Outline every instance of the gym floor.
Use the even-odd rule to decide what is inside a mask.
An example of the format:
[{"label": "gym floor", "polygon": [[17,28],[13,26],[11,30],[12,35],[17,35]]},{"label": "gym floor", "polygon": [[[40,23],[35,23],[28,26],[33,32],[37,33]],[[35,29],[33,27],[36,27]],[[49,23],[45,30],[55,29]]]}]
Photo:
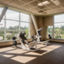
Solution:
[{"label": "gym floor", "polygon": [[41,50],[35,51],[29,51],[23,50],[19,48],[10,47],[0,48],[0,64],[64,64],[64,44],[52,43],[53,44],[49,44],[48,46],[40,44],[39,43],[38,48]]}]

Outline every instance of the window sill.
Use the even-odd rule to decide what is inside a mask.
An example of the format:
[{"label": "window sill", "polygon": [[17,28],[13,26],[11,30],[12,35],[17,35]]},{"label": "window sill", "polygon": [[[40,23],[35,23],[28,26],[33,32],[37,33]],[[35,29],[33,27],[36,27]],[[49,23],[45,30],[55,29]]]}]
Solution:
[{"label": "window sill", "polygon": [[[14,40],[1,40],[0,42],[9,42]],[[18,40],[18,39],[17,38],[17,40]]]},{"label": "window sill", "polygon": [[49,41],[60,42],[64,42],[64,39],[52,39]]},{"label": "window sill", "polygon": [[[64,40],[64,39],[57,39],[53,38],[50,40]],[[49,38],[46,39],[49,40]]]}]

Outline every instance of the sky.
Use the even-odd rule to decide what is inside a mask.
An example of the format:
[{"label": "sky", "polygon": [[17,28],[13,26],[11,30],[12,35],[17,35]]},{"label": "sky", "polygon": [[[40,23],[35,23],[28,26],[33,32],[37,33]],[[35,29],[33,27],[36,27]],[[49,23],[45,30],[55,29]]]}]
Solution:
[{"label": "sky", "polygon": [[64,26],[64,14],[58,14],[60,15],[55,15],[54,18],[54,25],[55,27],[59,27]]},{"label": "sky", "polygon": [[55,15],[54,17],[54,21],[57,22],[64,22],[64,14],[59,14],[61,15]]}]

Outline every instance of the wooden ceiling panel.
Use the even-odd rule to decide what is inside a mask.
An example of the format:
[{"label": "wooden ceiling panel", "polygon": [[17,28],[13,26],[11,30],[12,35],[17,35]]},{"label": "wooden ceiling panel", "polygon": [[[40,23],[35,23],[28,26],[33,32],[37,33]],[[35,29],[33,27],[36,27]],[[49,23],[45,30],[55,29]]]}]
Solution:
[{"label": "wooden ceiling panel", "polygon": [[60,5],[63,6],[64,6],[64,0],[60,0]]},{"label": "wooden ceiling panel", "polygon": [[22,0],[26,3],[33,1],[31,0]]},{"label": "wooden ceiling panel", "polygon": [[35,1],[31,3],[30,6],[36,7],[38,5],[38,1]]},{"label": "wooden ceiling panel", "polygon": [[[42,7],[38,6],[38,3],[44,2],[44,1],[47,1],[47,0],[0,0],[0,5],[2,4],[2,5],[4,5],[9,7],[13,7],[18,9],[23,10],[34,14],[37,14],[37,15],[50,15],[50,14],[54,14],[54,13],[60,13],[60,12],[64,12],[64,0],[58,0],[60,2],[60,5],[56,5],[56,4],[54,4],[53,2],[51,2],[51,0],[48,0],[50,2],[50,4],[44,6],[41,6]],[[58,11],[58,10],[60,10]],[[39,12],[39,11],[41,11]],[[40,13],[41,12],[41,13]]]}]

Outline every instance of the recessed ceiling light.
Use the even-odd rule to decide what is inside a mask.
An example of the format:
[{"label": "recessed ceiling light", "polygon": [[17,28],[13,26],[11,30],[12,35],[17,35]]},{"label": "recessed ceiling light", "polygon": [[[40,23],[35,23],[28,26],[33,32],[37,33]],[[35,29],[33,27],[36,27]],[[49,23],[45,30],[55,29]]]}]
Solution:
[{"label": "recessed ceiling light", "polygon": [[37,6],[42,6],[50,4],[50,2],[49,1],[45,1],[37,4],[39,5]]}]

